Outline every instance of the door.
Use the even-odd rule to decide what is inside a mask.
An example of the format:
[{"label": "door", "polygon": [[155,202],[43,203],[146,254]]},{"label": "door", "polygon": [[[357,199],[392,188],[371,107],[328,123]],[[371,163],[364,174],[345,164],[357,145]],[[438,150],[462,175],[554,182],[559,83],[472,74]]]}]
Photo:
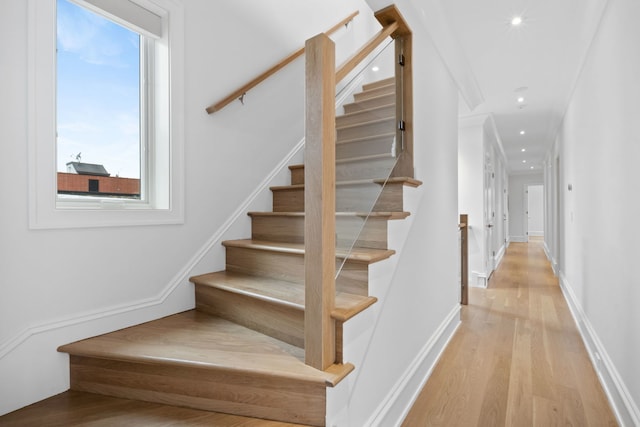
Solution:
[{"label": "door", "polygon": [[544,224],[544,196],[543,185],[529,185],[527,188],[527,193],[525,199],[527,202],[527,206],[525,210],[528,241],[533,237],[539,237],[543,236]]},{"label": "door", "polygon": [[484,235],[485,261],[485,268],[487,283],[494,269],[494,258],[495,254],[493,250],[493,229],[495,222],[494,200],[495,176],[490,154],[487,151],[485,158],[484,167],[485,165],[484,178],[484,215],[485,231]]}]

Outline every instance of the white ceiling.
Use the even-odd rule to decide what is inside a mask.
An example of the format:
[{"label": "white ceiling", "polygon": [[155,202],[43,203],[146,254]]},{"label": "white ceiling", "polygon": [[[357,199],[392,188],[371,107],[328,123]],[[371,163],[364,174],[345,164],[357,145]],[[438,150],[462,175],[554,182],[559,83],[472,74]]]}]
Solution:
[{"label": "white ceiling", "polygon": [[[468,68],[467,73],[476,86],[478,105],[460,111],[462,115],[492,114],[507,160],[507,167],[510,173],[540,171],[545,155],[553,142],[589,46],[596,31],[607,0],[434,0],[446,21],[450,34],[457,41],[462,61]],[[515,28],[509,23],[514,15],[521,15],[524,22]],[[517,101],[519,95],[526,99],[520,105]],[[526,135],[519,135],[522,129]]]}]

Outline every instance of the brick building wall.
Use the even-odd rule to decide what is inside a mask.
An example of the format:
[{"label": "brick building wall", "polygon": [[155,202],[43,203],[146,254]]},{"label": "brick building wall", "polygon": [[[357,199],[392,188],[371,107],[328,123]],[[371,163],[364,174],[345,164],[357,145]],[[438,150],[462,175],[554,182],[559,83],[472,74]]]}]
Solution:
[{"label": "brick building wall", "polygon": [[80,174],[57,172],[57,184],[59,193],[68,194],[112,195],[133,196],[139,197],[140,193],[140,179],[90,175],[82,175]]}]

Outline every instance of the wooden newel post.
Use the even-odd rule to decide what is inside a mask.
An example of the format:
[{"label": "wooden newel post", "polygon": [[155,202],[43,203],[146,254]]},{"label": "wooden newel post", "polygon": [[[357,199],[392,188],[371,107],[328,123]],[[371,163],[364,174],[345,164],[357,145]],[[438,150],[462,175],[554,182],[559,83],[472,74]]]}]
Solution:
[{"label": "wooden newel post", "polygon": [[330,317],[335,304],[335,142],[336,135],[335,122],[335,50],[333,41],[323,33],[306,41],[306,61],[305,178],[305,363],[313,367],[324,370],[335,362],[335,321]]}]

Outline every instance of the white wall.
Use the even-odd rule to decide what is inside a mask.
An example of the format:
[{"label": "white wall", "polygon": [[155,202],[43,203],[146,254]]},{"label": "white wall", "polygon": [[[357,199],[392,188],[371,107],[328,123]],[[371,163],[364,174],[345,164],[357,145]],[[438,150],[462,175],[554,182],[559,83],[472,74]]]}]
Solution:
[{"label": "white wall", "polygon": [[[507,220],[506,222],[507,210],[505,204],[505,195],[508,195],[508,186],[506,166],[506,160],[502,153],[500,140],[493,125],[493,118],[489,117],[485,122],[483,131],[485,158],[485,162],[490,162],[493,175],[491,179],[490,184],[492,195],[491,199],[493,216],[491,220],[492,226],[491,256],[493,256],[493,267],[496,268],[502,257],[506,248],[507,240]],[[484,179],[489,179],[486,175]]]},{"label": "white wall", "polygon": [[[499,151],[499,141],[493,129],[491,116],[483,115],[461,117],[459,121],[458,156],[458,199],[459,213],[469,215],[468,245],[469,281],[470,286],[486,286],[486,279],[491,273],[487,267],[489,260],[494,267],[501,259],[505,249],[506,238],[505,209],[502,195],[509,188],[504,178],[506,175],[505,162]],[[487,223],[492,223],[492,239],[487,243]],[[485,218],[485,202],[489,208],[489,217]]]},{"label": "white wall", "polygon": [[484,165],[483,124],[486,119],[485,115],[478,117],[464,118],[460,120],[458,142],[458,208],[460,214],[468,214],[468,255],[469,285],[474,286],[480,283],[484,284],[486,256],[486,252],[484,208]]},{"label": "white wall", "polygon": [[527,205],[525,209],[525,215],[528,216],[527,227],[527,236],[544,236],[544,185],[529,185],[527,188],[527,197],[525,197],[527,201]]},{"label": "white wall", "polygon": [[[288,0],[210,2],[206,0],[184,0],[185,24],[185,91],[186,219],[184,225],[68,230],[28,230],[27,116],[27,2],[23,0],[3,0],[0,16],[0,93],[4,94],[0,121],[3,137],[0,146],[0,192],[4,197],[0,217],[0,415],[68,389],[68,364],[66,356],[55,352],[59,345],[194,307],[194,292],[187,278],[194,273],[224,268],[224,252],[218,240],[224,237],[247,237],[250,225],[246,215],[226,232],[227,221],[303,136],[303,79],[301,59],[248,94],[242,107],[238,101],[210,117],[203,109],[303,45],[305,39],[327,29],[360,7],[362,12],[351,29],[340,36],[339,45],[360,45],[378,29],[363,1],[323,0],[306,1]],[[267,191],[254,208],[270,209]],[[346,55],[346,49],[341,48],[338,61]]]},{"label": "white wall", "polygon": [[[640,3],[634,0],[610,0],[578,81],[558,136],[555,150],[550,153],[547,164],[550,169],[549,180],[558,172],[560,183],[560,214],[557,221],[560,245],[549,245],[552,257],[559,260],[561,282],[594,362],[596,370],[603,381],[623,425],[640,425],[640,370],[637,365],[640,358],[640,290],[637,267],[640,256],[640,229],[634,221],[640,209],[640,167],[640,134],[638,127],[640,88],[640,55],[637,47],[640,31],[636,18],[640,13]],[[560,158],[559,170],[554,170],[556,155]],[[553,235],[547,241],[553,243]]]},{"label": "white wall", "polygon": [[[410,205],[416,206],[407,220],[410,228],[402,247],[393,246],[402,254],[389,261],[398,265],[391,273],[382,265],[373,267],[373,276],[391,274],[391,282],[385,287],[374,286],[371,292],[380,299],[370,310],[347,322],[345,334],[359,341],[345,350],[346,359],[356,364],[356,370],[336,389],[329,390],[332,401],[345,406],[336,410],[337,421],[328,420],[327,425],[353,426],[398,425],[447,340],[459,322],[458,246],[457,171],[457,88],[434,48],[418,12],[405,0],[396,3],[414,31],[414,133],[416,177],[425,183],[417,189],[410,191]],[[358,359],[366,351],[363,361]],[[391,226],[404,227],[399,223]]]},{"label": "white wall", "polygon": [[509,176],[509,242],[528,242],[527,231],[527,225],[525,221],[526,190],[529,185],[543,184],[543,177],[542,172],[537,172],[526,174],[513,174]]}]

